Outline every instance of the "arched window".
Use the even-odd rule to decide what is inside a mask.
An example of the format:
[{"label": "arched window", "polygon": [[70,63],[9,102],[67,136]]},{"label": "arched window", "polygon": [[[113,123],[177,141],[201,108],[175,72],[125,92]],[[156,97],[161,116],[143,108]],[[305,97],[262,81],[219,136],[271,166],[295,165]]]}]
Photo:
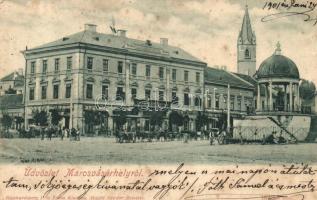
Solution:
[{"label": "arched window", "polygon": [[245,58],[250,58],[251,57],[250,53],[248,49],[246,49],[245,52]]}]

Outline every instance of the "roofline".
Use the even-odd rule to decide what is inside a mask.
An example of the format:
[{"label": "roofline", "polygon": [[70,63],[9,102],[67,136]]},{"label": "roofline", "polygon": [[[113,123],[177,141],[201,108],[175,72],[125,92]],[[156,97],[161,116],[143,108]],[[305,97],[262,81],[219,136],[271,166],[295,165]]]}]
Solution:
[{"label": "roofline", "polygon": [[[252,76],[247,75],[235,72],[231,72],[234,74],[238,76],[238,74],[239,74],[243,75],[248,76],[256,82],[258,81]],[[243,78],[242,77],[242,79],[243,79]]]},{"label": "roofline", "polygon": [[230,72],[227,72],[231,74],[237,78],[248,84],[253,86],[253,84],[251,84],[251,83],[247,81],[235,74]]},{"label": "roofline", "polygon": [[[220,82],[222,83],[210,81],[205,80],[205,84],[219,85],[227,87],[228,83],[226,83]],[[234,85],[230,84],[230,87],[233,88],[239,88],[251,90],[253,91],[255,88],[254,86],[246,87],[241,86],[237,85]]]},{"label": "roofline", "polygon": [[152,58],[159,60],[163,60],[169,62],[178,62],[184,64],[188,64],[199,65],[202,67],[207,67],[207,63],[206,63],[202,61],[195,61],[193,60],[176,58],[171,56],[166,56],[166,57],[162,55],[158,56],[151,54],[152,55],[132,52],[126,49],[123,49],[110,47],[99,45],[85,43],[79,42],[73,42],[75,43],[71,43],[63,45],[58,45],[47,47],[39,48],[35,48],[22,51],[20,52],[23,53],[25,57],[29,55],[36,54],[53,51],[60,50],[70,49],[74,49],[78,48],[79,49],[84,48],[92,50],[98,50],[102,49],[103,50],[107,50],[113,53],[120,54],[118,53],[123,53],[127,55],[130,55],[143,58]]}]

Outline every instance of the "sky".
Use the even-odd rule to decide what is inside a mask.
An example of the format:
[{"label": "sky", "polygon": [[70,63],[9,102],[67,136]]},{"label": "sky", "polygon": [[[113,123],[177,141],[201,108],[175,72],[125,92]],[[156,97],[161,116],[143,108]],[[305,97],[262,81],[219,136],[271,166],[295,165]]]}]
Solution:
[{"label": "sky", "polygon": [[[83,30],[85,23],[97,24],[97,32],[111,33],[109,26],[114,18],[117,29],[127,29],[127,37],[159,42],[160,38],[168,38],[169,44],[180,47],[205,62],[210,66],[220,65],[226,65],[229,71],[237,72],[237,38],[240,31],[246,3],[248,4],[252,27],[255,32],[257,40],[257,69],[263,60],[272,55],[279,40],[281,44],[282,54],[290,58],[297,64],[301,78],[310,80],[317,84],[317,44],[317,25],[313,27],[313,22],[305,22],[302,16],[294,16],[268,22],[261,22],[262,17],[281,11],[262,9],[267,1],[257,0],[206,0],[109,0],[103,1],[95,0],[0,0],[0,58],[0,77],[19,68],[24,68],[25,61],[21,51],[27,47],[31,48]],[[311,17],[317,17],[317,11],[313,11]],[[296,0],[300,3],[306,3],[308,0]],[[279,0],[287,3],[292,0]]]}]

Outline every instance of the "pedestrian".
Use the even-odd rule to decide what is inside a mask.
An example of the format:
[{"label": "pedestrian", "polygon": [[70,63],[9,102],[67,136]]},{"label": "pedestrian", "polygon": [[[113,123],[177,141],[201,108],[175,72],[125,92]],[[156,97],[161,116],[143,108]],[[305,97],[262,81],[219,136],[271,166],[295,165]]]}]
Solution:
[{"label": "pedestrian", "polygon": [[243,145],[244,143],[241,130],[240,128],[239,134],[240,140],[240,144]]},{"label": "pedestrian", "polygon": [[42,128],[40,129],[41,133],[41,140],[44,140],[45,128]]},{"label": "pedestrian", "polygon": [[64,137],[64,132],[65,128],[64,126],[62,131],[61,127],[59,127],[58,135],[59,134],[61,138],[62,141]]},{"label": "pedestrian", "polygon": [[48,130],[48,139],[51,140],[52,138],[52,134],[53,130],[51,126]]},{"label": "pedestrian", "polygon": [[80,130],[78,128],[76,131],[77,141],[80,141]]},{"label": "pedestrian", "polygon": [[76,136],[76,133],[75,128],[72,128],[70,131],[70,141],[73,140],[75,140]]},{"label": "pedestrian", "polygon": [[63,137],[67,138],[68,136],[68,129],[64,127],[63,136]]}]

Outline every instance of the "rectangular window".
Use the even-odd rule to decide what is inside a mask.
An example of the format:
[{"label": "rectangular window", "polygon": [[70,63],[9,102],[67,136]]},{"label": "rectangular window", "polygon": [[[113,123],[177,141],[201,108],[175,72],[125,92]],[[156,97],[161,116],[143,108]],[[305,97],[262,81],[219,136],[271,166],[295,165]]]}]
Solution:
[{"label": "rectangular window", "polygon": [[93,97],[93,85],[91,84],[87,84],[86,87],[86,98],[88,99],[92,99]]},{"label": "rectangular window", "polygon": [[172,103],[174,104],[178,104],[178,98],[176,92],[172,92]]},{"label": "rectangular window", "polygon": [[58,72],[59,70],[60,59],[58,58],[56,58],[55,61],[55,72]]},{"label": "rectangular window", "polygon": [[34,100],[34,96],[35,96],[34,92],[34,88],[30,88],[29,95],[29,100]]},{"label": "rectangular window", "polygon": [[208,109],[209,108],[211,108],[212,100],[211,96],[207,96]]},{"label": "rectangular window", "polygon": [[135,99],[137,96],[137,89],[135,88],[133,88],[132,87],[131,92],[132,99]]},{"label": "rectangular window", "polygon": [[150,65],[146,65],[146,76],[148,79],[151,75],[151,66]]},{"label": "rectangular window", "polygon": [[215,104],[215,106],[218,110],[219,108],[219,95],[216,95]]},{"label": "rectangular window", "polygon": [[132,75],[136,76],[137,74],[137,64],[136,63],[132,63]]},{"label": "rectangular window", "polygon": [[175,81],[176,81],[176,69],[172,69],[172,80]]},{"label": "rectangular window", "polygon": [[35,72],[35,61],[34,61],[32,62],[31,63],[31,72],[29,73],[34,74]]},{"label": "rectangular window", "polygon": [[151,90],[147,89],[145,91],[145,99],[150,99],[151,97]]},{"label": "rectangular window", "polygon": [[124,101],[125,99],[125,95],[123,89],[123,87],[117,87],[116,98],[116,100],[118,100],[121,101],[119,100]]},{"label": "rectangular window", "polygon": [[92,70],[93,68],[93,57],[88,57],[87,60],[87,68],[88,70]]},{"label": "rectangular window", "polygon": [[237,104],[237,108],[240,112],[241,110],[242,106],[241,108],[242,104],[242,103],[241,99],[238,99]]},{"label": "rectangular window", "polygon": [[59,95],[59,85],[54,85],[53,88],[53,97],[54,99],[58,99]]},{"label": "rectangular window", "polygon": [[159,77],[160,79],[164,79],[164,68],[163,67],[159,67]]},{"label": "rectangular window", "polygon": [[108,72],[109,68],[108,70],[108,60],[107,59],[103,59],[103,72]]},{"label": "rectangular window", "polygon": [[184,81],[187,82],[188,82],[188,76],[189,72],[188,71],[184,71]]},{"label": "rectangular window", "polygon": [[118,61],[118,73],[121,74],[123,73],[123,62],[122,61]]},{"label": "rectangular window", "polygon": [[71,96],[71,84],[66,84],[66,87],[65,98],[70,98]]},{"label": "rectangular window", "polygon": [[42,63],[42,73],[45,74],[46,74],[47,70],[47,60],[43,60]]},{"label": "rectangular window", "polygon": [[188,93],[184,93],[184,105],[189,106],[189,94]]},{"label": "rectangular window", "polygon": [[159,101],[164,101],[164,91],[159,91]]},{"label": "rectangular window", "polygon": [[72,57],[67,57],[67,70],[71,70],[72,68]]},{"label": "rectangular window", "polygon": [[230,101],[230,109],[233,110],[234,110],[234,98],[231,98]]},{"label": "rectangular window", "polygon": [[196,72],[196,83],[200,83],[200,73],[198,72]]},{"label": "rectangular window", "polygon": [[47,86],[42,86],[41,89],[41,97],[42,99],[46,99],[47,95]]},{"label": "rectangular window", "polygon": [[201,106],[201,98],[197,96],[195,98],[195,106]]},{"label": "rectangular window", "polygon": [[107,101],[108,97],[108,85],[103,85],[102,88],[102,99],[106,99]]}]

